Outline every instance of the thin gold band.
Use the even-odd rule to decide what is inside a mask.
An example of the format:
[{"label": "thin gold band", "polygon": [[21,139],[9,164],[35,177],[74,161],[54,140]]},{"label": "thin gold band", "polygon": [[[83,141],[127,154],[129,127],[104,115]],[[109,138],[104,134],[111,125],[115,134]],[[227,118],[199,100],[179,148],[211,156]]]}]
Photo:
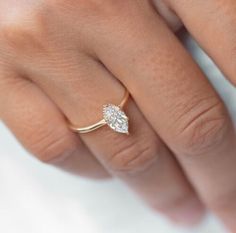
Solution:
[{"label": "thin gold band", "polygon": [[[104,118],[98,122],[94,124],[84,127],[78,127],[70,123],[69,124],[69,128],[73,131],[79,133],[88,133],[100,128],[108,124],[107,123]],[[125,93],[119,105],[116,105],[121,109],[123,109],[128,100],[129,96],[129,93],[127,89],[125,89]]]}]

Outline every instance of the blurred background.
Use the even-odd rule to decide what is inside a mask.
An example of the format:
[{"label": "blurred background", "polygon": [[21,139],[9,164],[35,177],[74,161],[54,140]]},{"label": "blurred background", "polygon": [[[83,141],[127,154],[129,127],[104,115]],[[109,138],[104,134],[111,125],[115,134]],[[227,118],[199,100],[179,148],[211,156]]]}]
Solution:
[{"label": "blurred background", "polygon": [[[25,151],[6,127],[0,121],[0,232],[5,233],[73,233],[77,232],[88,233],[183,233],[224,233],[226,231],[218,220],[209,213],[203,223],[193,229],[185,229],[179,226],[174,225],[160,215],[152,212],[132,193],[121,183],[117,180],[97,182],[70,175],[65,173],[50,166],[40,163],[33,158]],[[181,39],[218,91],[228,106],[230,111],[236,122],[236,91],[224,78],[220,72],[211,61],[191,38],[186,33],[182,33]]]}]

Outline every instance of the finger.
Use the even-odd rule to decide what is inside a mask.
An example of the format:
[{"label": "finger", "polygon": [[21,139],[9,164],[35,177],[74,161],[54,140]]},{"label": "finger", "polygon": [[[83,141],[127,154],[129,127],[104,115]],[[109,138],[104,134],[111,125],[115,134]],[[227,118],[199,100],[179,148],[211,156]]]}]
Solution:
[{"label": "finger", "polygon": [[206,1],[202,0],[198,1],[182,1],[168,0],[171,6],[178,14],[181,18],[185,25],[191,33],[217,64],[230,80],[234,84],[236,85],[236,77],[235,73],[236,61],[235,45],[236,41],[236,20],[235,16],[236,12],[236,0],[212,0]]},{"label": "finger", "polygon": [[[124,181],[150,204],[154,208],[160,210],[173,219],[190,223],[198,220],[202,214],[203,209],[199,201],[170,152],[154,132],[138,109],[134,102],[130,100],[126,109],[130,119],[130,136],[118,134],[105,127],[88,134],[81,134],[81,138],[104,166],[113,174],[119,177]],[[51,97],[74,124],[80,126],[84,126],[97,122],[102,116],[102,108],[103,104],[110,103],[118,104],[124,93],[123,87],[114,78],[102,65],[84,55],[80,55],[81,63],[78,63],[77,52],[74,54],[61,51],[60,58],[50,57],[42,66],[35,69],[34,73],[41,77],[34,76],[34,81],[38,83]],[[45,64],[52,64],[51,60],[59,62],[53,66],[49,66]],[[55,83],[54,79],[61,80]],[[49,90],[48,87],[55,87]],[[66,64],[62,68],[61,64]],[[71,67],[67,70],[65,67]]]},{"label": "finger", "polygon": [[25,147],[31,152],[36,155],[39,160],[52,164],[74,173],[93,178],[106,178],[108,175],[102,167],[79,139],[79,137],[68,130],[64,117],[60,112],[44,93],[31,82],[25,80],[9,71],[4,71],[2,67],[0,77],[0,114],[1,118],[8,126]]},{"label": "finger", "polygon": [[[236,212],[235,202],[236,175],[235,171],[236,155],[235,136],[232,125],[227,112],[222,102],[205,77],[175,37],[148,5],[144,4],[142,12],[137,5],[136,10],[140,12],[139,17],[137,13],[131,15],[130,19],[120,17],[112,27],[107,23],[101,26],[100,30],[106,31],[108,36],[103,35],[96,38],[95,50],[97,55],[114,75],[119,78],[130,91],[137,104],[156,131],[177,156],[184,169],[202,197],[209,206],[218,212],[224,220],[233,223]],[[124,36],[128,30],[128,36]],[[131,10],[134,11],[135,5]]]}]

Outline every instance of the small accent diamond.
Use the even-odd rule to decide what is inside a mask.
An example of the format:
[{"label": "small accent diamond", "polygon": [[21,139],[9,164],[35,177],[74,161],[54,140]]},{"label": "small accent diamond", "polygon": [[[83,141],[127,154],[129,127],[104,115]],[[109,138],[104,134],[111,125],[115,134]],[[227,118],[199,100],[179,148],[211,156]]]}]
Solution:
[{"label": "small accent diamond", "polygon": [[106,104],[108,105],[104,105],[103,110],[103,115],[104,119],[109,127],[115,131],[121,133],[129,134],[128,133],[128,118],[124,112],[124,111],[121,110],[121,108],[115,105],[111,104]]}]

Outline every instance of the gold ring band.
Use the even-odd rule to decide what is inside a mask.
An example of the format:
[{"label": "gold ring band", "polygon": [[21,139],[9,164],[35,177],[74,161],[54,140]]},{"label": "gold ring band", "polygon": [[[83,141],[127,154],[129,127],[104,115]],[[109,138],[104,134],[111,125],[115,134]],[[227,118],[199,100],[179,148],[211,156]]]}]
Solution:
[{"label": "gold ring band", "polygon": [[125,93],[119,105],[109,104],[104,105],[103,108],[103,119],[94,124],[84,127],[78,127],[70,123],[69,124],[69,128],[75,132],[80,133],[88,133],[107,125],[116,132],[121,133],[129,134],[128,128],[129,126],[128,122],[128,118],[123,110],[123,109],[129,98],[129,93],[127,89],[125,89]]}]

